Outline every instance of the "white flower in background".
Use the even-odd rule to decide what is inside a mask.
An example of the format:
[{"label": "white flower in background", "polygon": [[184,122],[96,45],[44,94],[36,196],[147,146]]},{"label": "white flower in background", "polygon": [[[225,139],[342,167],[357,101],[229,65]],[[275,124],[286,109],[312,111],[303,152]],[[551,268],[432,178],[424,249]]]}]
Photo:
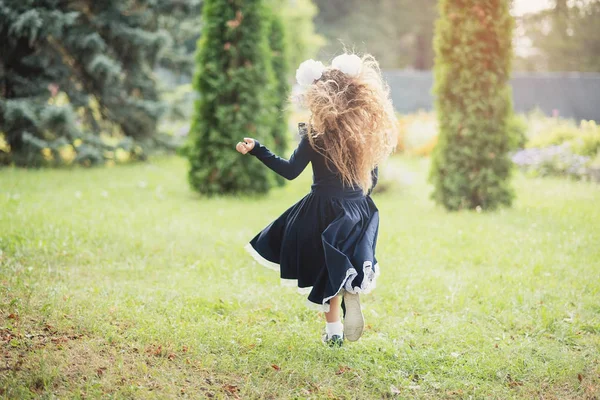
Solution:
[{"label": "white flower in background", "polygon": [[334,58],[332,62],[332,67],[341,71],[346,74],[350,76],[356,76],[361,72],[362,62],[361,58],[354,54],[343,54]]},{"label": "white flower in background", "polygon": [[321,77],[325,68],[322,62],[317,61],[310,59],[301,63],[299,67],[296,72],[296,79],[299,85],[304,86],[308,86]]}]

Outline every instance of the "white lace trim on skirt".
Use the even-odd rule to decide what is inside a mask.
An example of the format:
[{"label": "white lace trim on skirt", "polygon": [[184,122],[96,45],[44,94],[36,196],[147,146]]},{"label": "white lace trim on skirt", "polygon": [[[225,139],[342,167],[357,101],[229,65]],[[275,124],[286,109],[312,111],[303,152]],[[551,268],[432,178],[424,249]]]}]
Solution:
[{"label": "white lace trim on skirt", "polygon": [[[329,312],[331,306],[326,302],[339,295],[342,289],[351,293],[362,294],[366,294],[372,291],[376,286],[376,280],[380,273],[378,263],[374,265],[369,261],[365,261],[363,265],[364,278],[361,286],[352,286],[352,283],[358,274],[355,268],[347,269],[345,278],[340,286],[334,295],[323,299],[323,304],[314,303],[307,299],[306,303],[309,308],[324,312]],[[259,264],[271,270],[280,272],[280,268],[279,264],[267,260],[256,251],[249,242],[243,247],[253,258]],[[309,294],[313,287],[299,288],[297,279],[285,279],[281,278],[281,285],[288,287],[296,287],[300,294]]]}]

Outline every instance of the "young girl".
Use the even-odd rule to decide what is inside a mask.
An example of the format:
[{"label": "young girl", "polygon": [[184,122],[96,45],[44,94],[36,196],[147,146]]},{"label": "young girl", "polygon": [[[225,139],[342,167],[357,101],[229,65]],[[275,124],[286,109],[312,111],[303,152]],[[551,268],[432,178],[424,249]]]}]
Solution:
[{"label": "young girl", "polygon": [[[322,63],[311,60],[302,63],[296,73],[297,82],[306,90],[302,97],[312,114],[309,126],[300,123],[300,142],[288,161],[278,157],[255,139],[246,138],[235,146],[238,152],[255,156],[273,171],[290,180],[295,179],[311,162],[313,173],[313,182],[310,193],[286,211],[246,245],[247,251],[262,265],[280,271],[282,282],[296,284],[302,293],[308,293],[308,303],[325,312],[327,324],[324,341],[331,345],[342,345],[344,338],[353,342],[359,339],[364,329],[364,321],[358,295],[374,289],[379,270],[375,254],[379,220],[378,211],[370,195],[377,182],[379,165],[396,147],[397,124],[387,85],[383,82],[378,64],[373,57],[344,54],[335,58],[330,67],[325,68]],[[340,304],[345,309],[344,324],[340,323]]]}]

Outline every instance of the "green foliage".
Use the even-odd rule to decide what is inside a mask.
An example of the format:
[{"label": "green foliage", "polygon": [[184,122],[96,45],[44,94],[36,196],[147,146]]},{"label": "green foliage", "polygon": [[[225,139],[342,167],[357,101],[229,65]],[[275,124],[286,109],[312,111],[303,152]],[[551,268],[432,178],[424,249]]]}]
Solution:
[{"label": "green foliage", "polygon": [[524,148],[527,142],[527,136],[528,122],[525,116],[522,115],[512,114],[509,118],[507,122],[507,130],[510,140],[510,150],[514,150]]},{"label": "green foliage", "polygon": [[[419,156],[430,156],[438,142],[439,128],[436,114],[432,112],[420,112],[415,114],[401,115],[398,118],[400,126],[401,135],[397,151],[404,152],[410,155]],[[510,139],[510,149],[513,150],[524,148],[527,141],[528,121],[523,115],[514,114],[509,119],[507,125],[507,129]]]},{"label": "green foliage", "polygon": [[435,70],[436,88],[436,105],[440,128],[439,142],[435,149],[430,180],[434,185],[433,199],[450,210],[482,208],[488,210],[511,204],[513,194],[508,181],[512,164],[507,154],[514,145],[509,126],[512,111],[511,94],[508,84],[512,54],[512,42],[513,20],[509,13],[508,2],[497,0],[442,0],[440,4],[441,17],[437,23],[435,45],[437,56]]},{"label": "green foliage", "polygon": [[[273,99],[275,115],[273,117],[273,123],[272,136],[274,143],[274,149],[277,154],[284,154],[288,147],[289,138],[288,119],[288,108],[290,92],[290,86],[288,81],[290,74],[290,70],[288,64],[285,29],[280,18],[277,14],[272,13],[269,17],[270,21],[268,34],[271,53],[271,60],[274,77]],[[277,175],[276,178],[278,184],[283,186],[285,179]]]},{"label": "green foliage", "polygon": [[162,97],[166,104],[168,104],[168,109],[165,115],[166,122],[183,121],[188,121],[191,119],[193,112],[193,105],[196,94],[191,84],[182,85],[176,86],[170,90],[162,93]]},{"label": "green foliage", "polygon": [[590,162],[590,167],[594,168],[596,173],[596,181],[600,183],[600,150],[596,155]]},{"label": "green foliage", "polygon": [[313,20],[319,11],[312,0],[267,0],[267,3],[270,7],[281,19],[285,32],[285,41],[287,50],[287,63],[295,68],[302,62],[307,59],[315,57],[317,53],[325,44],[325,39],[320,35],[315,32],[315,25]]},{"label": "green foliage", "polygon": [[162,1],[156,16],[157,26],[170,33],[170,40],[165,48],[160,54],[158,61],[158,65],[169,70],[169,71],[177,76],[183,75],[188,76],[192,76],[194,65],[194,55],[197,41],[200,35],[201,29],[201,25],[198,21],[197,15],[201,12],[202,0],[181,0],[177,1]]},{"label": "green foliage", "polygon": [[267,33],[269,28],[267,15],[262,0],[250,0],[242,2],[234,2],[227,0],[207,0],[203,7],[203,31],[198,47],[194,85],[200,96],[195,105],[195,112],[190,132],[190,141],[184,152],[190,161],[189,182],[194,189],[205,194],[248,192],[265,193],[272,185],[272,175],[259,161],[249,156],[242,157],[235,150],[236,143],[249,135],[270,146],[275,112],[273,105],[273,74]]},{"label": "green foliage", "polygon": [[552,126],[548,130],[533,137],[527,142],[527,147],[532,148],[542,148],[567,143],[573,152],[580,155],[591,157],[595,156],[600,150],[600,127],[593,121],[582,121],[579,126],[569,121],[562,121]]},{"label": "green foliage", "polygon": [[175,5],[166,0],[139,3],[113,0],[101,2],[57,2],[53,0],[0,2],[0,39],[2,43],[2,63],[0,67],[0,128],[10,149],[9,156],[4,162],[33,166],[43,165],[49,156],[41,151],[56,153],[59,147],[70,146],[86,164],[103,161],[106,141],[98,140],[100,133],[117,138],[132,138],[141,143],[152,142],[156,134],[157,121],[165,109],[159,100],[152,69],[160,56],[160,52],[172,39],[167,32],[158,28],[157,19],[161,12],[170,12]]}]

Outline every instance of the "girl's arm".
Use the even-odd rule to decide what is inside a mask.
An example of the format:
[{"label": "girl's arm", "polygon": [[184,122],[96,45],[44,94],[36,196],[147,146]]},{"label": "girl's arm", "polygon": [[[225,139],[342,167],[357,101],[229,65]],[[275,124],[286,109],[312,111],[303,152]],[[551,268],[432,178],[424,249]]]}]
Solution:
[{"label": "girl's arm", "polygon": [[294,151],[289,160],[284,159],[274,154],[266,147],[256,140],[254,140],[254,147],[248,152],[258,158],[264,164],[275,172],[288,180],[292,180],[299,176],[311,160],[312,148],[307,137],[303,135],[298,146]]}]

